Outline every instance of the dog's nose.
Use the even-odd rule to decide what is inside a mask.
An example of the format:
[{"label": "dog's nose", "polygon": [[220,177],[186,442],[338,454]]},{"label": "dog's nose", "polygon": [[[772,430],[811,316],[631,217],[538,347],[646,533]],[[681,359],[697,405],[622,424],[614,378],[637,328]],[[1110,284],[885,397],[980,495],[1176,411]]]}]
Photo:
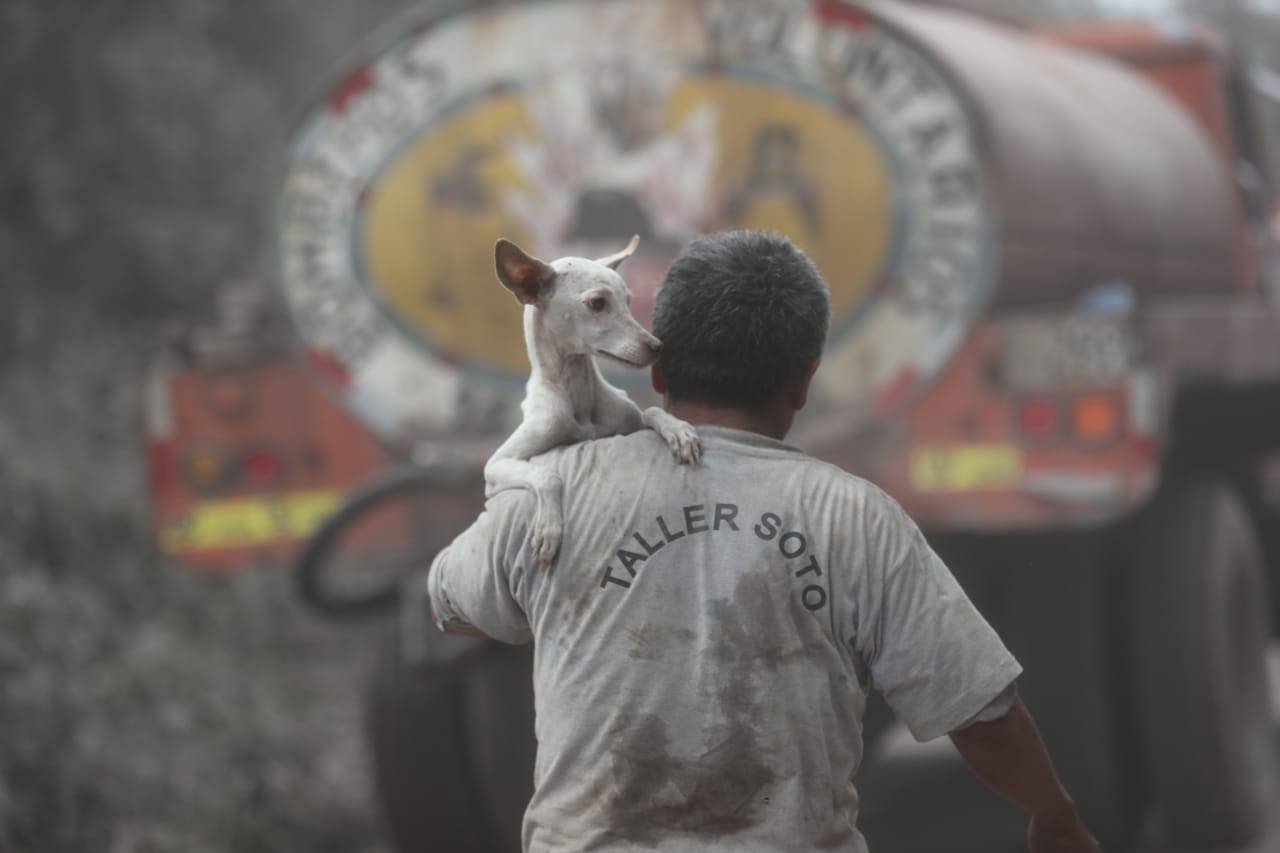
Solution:
[{"label": "dog's nose", "polygon": [[650,350],[655,357],[661,354],[663,347],[662,342],[656,339],[652,339],[647,345]]}]

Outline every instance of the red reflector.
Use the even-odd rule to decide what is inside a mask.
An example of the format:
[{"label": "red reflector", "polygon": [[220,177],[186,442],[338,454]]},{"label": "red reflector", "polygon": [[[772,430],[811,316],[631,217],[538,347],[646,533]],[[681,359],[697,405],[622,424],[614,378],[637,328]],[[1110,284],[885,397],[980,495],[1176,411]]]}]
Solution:
[{"label": "red reflector", "polygon": [[1047,438],[1057,433],[1060,425],[1060,415],[1058,407],[1052,400],[1044,398],[1033,398],[1023,402],[1018,411],[1018,417],[1019,429],[1024,436],[1032,438]]},{"label": "red reflector", "polygon": [[1076,436],[1090,442],[1106,441],[1115,437],[1119,430],[1120,424],[1119,407],[1116,400],[1106,395],[1098,394],[1084,396],[1076,400],[1073,412],[1073,428]]},{"label": "red reflector", "polygon": [[243,468],[246,475],[249,479],[257,483],[269,483],[278,480],[282,472],[282,466],[278,458],[268,451],[258,449],[247,452],[243,460]]},{"label": "red reflector", "polygon": [[208,494],[217,492],[224,488],[235,473],[225,453],[218,447],[208,444],[196,444],[186,448],[182,457],[181,470],[184,483],[189,488],[197,492]]}]

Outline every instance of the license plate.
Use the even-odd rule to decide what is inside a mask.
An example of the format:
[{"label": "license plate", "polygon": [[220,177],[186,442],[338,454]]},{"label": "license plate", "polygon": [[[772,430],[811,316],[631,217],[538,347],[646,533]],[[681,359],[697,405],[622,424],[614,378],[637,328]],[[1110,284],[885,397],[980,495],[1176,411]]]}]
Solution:
[{"label": "license plate", "polygon": [[1002,374],[1007,389],[1021,392],[1053,390],[1114,384],[1124,378],[1135,366],[1137,346],[1132,330],[1122,322],[1075,318],[1053,320],[1023,319],[1007,322],[1004,327]]}]

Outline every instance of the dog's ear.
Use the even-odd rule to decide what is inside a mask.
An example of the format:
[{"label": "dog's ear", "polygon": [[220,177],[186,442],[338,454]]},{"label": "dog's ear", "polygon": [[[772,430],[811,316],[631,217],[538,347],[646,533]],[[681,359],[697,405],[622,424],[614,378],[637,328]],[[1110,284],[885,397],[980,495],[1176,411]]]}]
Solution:
[{"label": "dog's ear", "polygon": [[622,263],[634,254],[639,244],[639,235],[634,235],[625,249],[620,252],[614,254],[597,260],[598,263],[616,271]]},{"label": "dog's ear", "polygon": [[495,245],[495,261],[497,276],[504,287],[511,291],[522,304],[534,304],[554,278],[554,271],[549,264],[527,254],[511,241],[501,238]]}]

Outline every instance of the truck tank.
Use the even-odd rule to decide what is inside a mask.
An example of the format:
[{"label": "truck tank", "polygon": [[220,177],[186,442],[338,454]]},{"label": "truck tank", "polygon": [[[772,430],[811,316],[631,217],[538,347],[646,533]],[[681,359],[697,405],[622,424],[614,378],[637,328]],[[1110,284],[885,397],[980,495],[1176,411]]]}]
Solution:
[{"label": "truck tank", "polygon": [[[362,52],[297,130],[278,209],[280,283],[309,355],[344,387],[351,405],[379,435],[394,442],[501,436],[515,424],[525,362],[518,309],[493,280],[491,246],[498,236],[512,237],[540,256],[606,254],[640,233],[643,250],[627,271],[638,315],[645,322],[662,272],[681,245],[701,231],[764,226],[788,233],[812,256],[833,288],[833,331],[808,418],[828,435],[901,410],[953,357],[975,319],[997,308],[1064,304],[1098,284],[1124,283],[1143,304],[1169,296],[1237,289],[1234,199],[1221,158],[1179,104],[1115,62],[958,12],[899,4],[621,0],[607,4],[551,3],[500,6],[446,18],[412,18]],[[579,45],[550,57],[526,48],[531,37]],[[638,377],[614,377],[643,395]]]},{"label": "truck tank", "polygon": [[877,12],[939,59],[970,98],[986,136],[989,181],[999,222],[1001,271],[993,305],[1065,304],[1095,283],[1125,280],[1143,300],[1210,292],[1220,295],[1239,289],[1235,251],[1238,215],[1226,164],[1185,108],[1131,69],[1105,57],[1049,42],[1046,38],[956,12],[898,5]]}]

